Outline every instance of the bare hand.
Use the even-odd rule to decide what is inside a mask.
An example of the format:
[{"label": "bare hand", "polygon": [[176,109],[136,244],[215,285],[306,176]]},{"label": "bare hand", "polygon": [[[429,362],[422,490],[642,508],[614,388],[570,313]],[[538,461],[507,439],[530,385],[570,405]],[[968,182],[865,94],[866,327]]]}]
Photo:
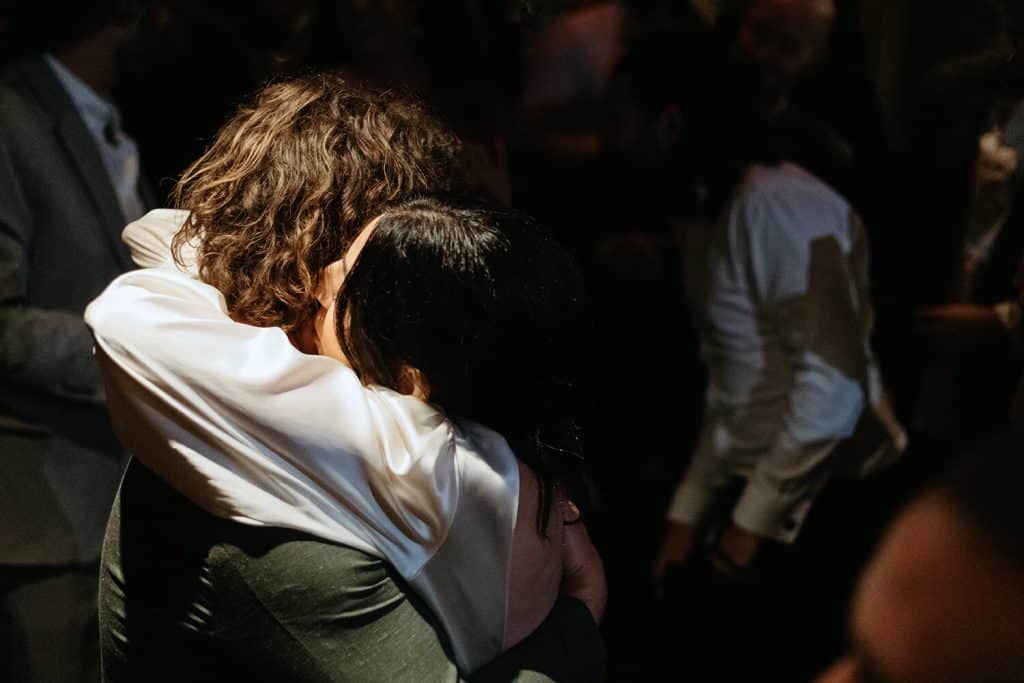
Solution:
[{"label": "bare hand", "polygon": [[[753,564],[757,554],[764,542],[763,538],[738,527],[734,524],[730,524],[723,534],[719,542],[716,555],[712,563],[717,570],[727,574],[731,573],[737,568],[743,569]],[[718,557],[722,555],[728,564]]]},{"label": "bare hand", "polygon": [[979,346],[991,341],[998,341],[1005,333],[1005,328],[992,307],[969,304],[952,304],[924,308],[917,312],[919,330],[940,350],[951,351],[968,349]]},{"label": "bare hand", "polygon": [[596,622],[601,623],[607,602],[607,582],[602,559],[591,541],[585,525],[581,523],[566,524],[564,528],[562,560],[563,566],[562,594],[580,600],[590,611]]},{"label": "bare hand", "polygon": [[695,541],[695,530],[693,525],[670,522],[653,568],[653,573],[655,581],[660,584],[668,567],[672,565],[683,564],[689,557],[693,549]]},{"label": "bare hand", "polygon": [[998,134],[994,132],[987,132],[979,138],[979,151],[975,169],[975,178],[979,184],[987,185],[1008,183],[1013,177],[1018,167],[1019,160],[1015,149],[1002,143]]}]

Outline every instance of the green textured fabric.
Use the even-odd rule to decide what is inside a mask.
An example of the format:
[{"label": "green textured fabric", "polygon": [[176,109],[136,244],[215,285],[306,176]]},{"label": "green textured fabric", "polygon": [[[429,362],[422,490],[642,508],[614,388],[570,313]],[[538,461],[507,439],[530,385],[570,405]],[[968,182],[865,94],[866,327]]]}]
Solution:
[{"label": "green textured fabric", "polygon": [[[104,681],[111,683],[130,681],[285,681],[318,682],[353,681],[461,681],[445,637],[429,611],[386,564],[361,552],[288,530],[242,525],[213,517],[189,503],[136,461],[125,474],[107,529],[100,578],[100,623]],[[476,675],[472,680],[535,683],[556,680],[600,680],[605,655],[595,624],[580,602],[563,600],[537,633]]]}]

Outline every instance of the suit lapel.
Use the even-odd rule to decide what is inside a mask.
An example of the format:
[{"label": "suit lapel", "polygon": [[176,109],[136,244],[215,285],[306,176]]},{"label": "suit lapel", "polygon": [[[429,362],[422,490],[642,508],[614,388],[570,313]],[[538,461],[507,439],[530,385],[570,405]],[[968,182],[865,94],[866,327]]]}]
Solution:
[{"label": "suit lapel", "polygon": [[131,268],[130,256],[121,238],[121,234],[125,223],[124,215],[94,141],[77,115],[73,114],[65,117],[58,127],[59,135],[79,174],[89,191],[100,217],[104,235],[115,252],[123,268],[127,269]]},{"label": "suit lapel", "polygon": [[87,129],[73,103],[43,59],[39,58],[26,61],[19,68],[23,82],[32,89],[38,101],[54,118],[59,139],[88,192],[96,210],[97,223],[101,227],[103,235],[123,268],[127,270],[132,267],[129,253],[120,236],[125,223],[124,215],[115,191],[94,140]]}]

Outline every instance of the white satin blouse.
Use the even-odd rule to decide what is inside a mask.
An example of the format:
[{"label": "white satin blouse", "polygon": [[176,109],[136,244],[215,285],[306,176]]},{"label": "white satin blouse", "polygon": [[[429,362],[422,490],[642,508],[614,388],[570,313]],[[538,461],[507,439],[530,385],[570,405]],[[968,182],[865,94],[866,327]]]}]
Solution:
[{"label": "white satin blouse", "polygon": [[210,513],[243,523],[293,528],[385,558],[428,603],[450,638],[459,667],[470,672],[502,652],[508,604],[508,577],[519,490],[517,459],[501,435],[468,421],[449,420],[437,406],[383,388],[363,386],[351,370],[333,359],[300,353],[280,329],[254,327],[232,321],[220,292],[194,278],[192,264],[179,268],[170,257],[169,241],[186,214],[158,209],[125,228],[124,237],[141,269],[119,277],[86,309],[85,318],[96,338],[96,352],[106,376],[109,407],[118,433],[133,455]]}]

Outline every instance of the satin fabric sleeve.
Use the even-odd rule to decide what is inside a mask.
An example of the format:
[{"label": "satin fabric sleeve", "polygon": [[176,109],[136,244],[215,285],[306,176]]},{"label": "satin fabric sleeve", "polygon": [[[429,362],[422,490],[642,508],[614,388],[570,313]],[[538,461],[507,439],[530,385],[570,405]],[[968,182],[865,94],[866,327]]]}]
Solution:
[{"label": "satin fabric sleeve", "polygon": [[134,455],[158,472],[171,472],[191,490],[183,492],[218,514],[248,523],[319,528],[320,535],[387,558],[405,576],[415,575],[444,540],[457,508],[459,491],[451,427],[438,410],[413,398],[364,388],[351,370],[329,358],[305,355],[293,348],[281,329],[246,326],[230,320],[220,292],[179,272],[164,269],[138,270],[118,278],[86,309],[86,321],[95,335],[98,355],[115,397],[113,412],[116,426]]},{"label": "satin fabric sleeve", "polygon": [[196,262],[196,246],[191,243],[182,244],[176,259],[172,251],[173,238],[190,215],[188,211],[169,209],[154,209],[138,220],[128,224],[122,233],[122,239],[128,247],[133,261],[140,268],[163,268],[179,271],[198,280],[198,272]]}]

